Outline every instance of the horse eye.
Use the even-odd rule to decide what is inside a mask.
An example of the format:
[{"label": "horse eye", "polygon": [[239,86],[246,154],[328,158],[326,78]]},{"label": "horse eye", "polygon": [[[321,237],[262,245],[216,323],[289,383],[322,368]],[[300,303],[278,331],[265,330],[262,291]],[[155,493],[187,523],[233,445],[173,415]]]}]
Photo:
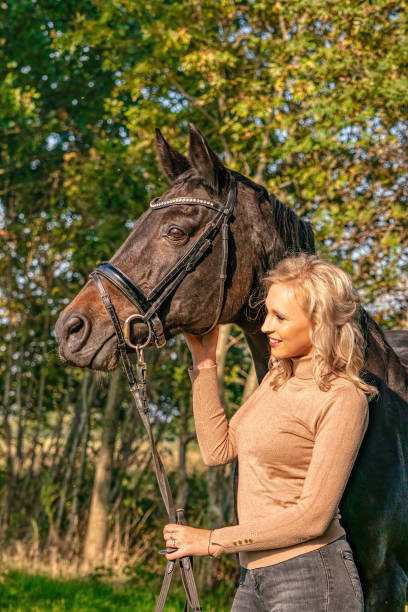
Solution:
[{"label": "horse eye", "polygon": [[185,235],[184,231],[176,227],[171,227],[168,232],[168,236],[175,239],[179,239],[184,237]]}]

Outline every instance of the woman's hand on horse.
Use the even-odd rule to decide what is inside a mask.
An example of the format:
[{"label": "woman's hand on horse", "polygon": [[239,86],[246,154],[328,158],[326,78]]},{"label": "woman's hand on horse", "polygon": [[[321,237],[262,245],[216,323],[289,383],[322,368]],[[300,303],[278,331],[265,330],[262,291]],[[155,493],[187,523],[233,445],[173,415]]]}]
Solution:
[{"label": "woman's hand on horse", "polygon": [[166,560],[172,560],[190,555],[199,556],[207,555],[213,552],[209,546],[209,542],[211,531],[177,524],[166,524],[163,530],[163,535],[166,543],[166,547],[171,548],[178,548],[175,552],[165,554]]},{"label": "woman's hand on horse", "polygon": [[219,325],[216,325],[212,331],[203,335],[197,335],[185,332],[183,334],[192,355],[193,363],[193,368],[208,367],[216,364],[216,351],[219,332]]}]

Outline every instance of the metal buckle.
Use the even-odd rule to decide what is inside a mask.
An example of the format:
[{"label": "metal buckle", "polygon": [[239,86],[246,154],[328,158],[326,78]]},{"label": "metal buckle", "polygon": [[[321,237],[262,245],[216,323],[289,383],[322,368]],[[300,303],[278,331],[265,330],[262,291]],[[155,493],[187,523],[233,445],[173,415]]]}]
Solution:
[{"label": "metal buckle", "polygon": [[[147,346],[151,343],[152,337],[152,329],[151,324],[149,320],[144,320],[143,315],[136,313],[138,314],[133,314],[128,317],[125,321],[123,327],[123,335],[125,339],[126,344],[130,347],[136,350],[143,348]],[[148,336],[146,341],[142,344],[133,344],[130,339],[131,330],[130,329],[130,322],[135,319],[142,319],[144,323],[148,326]]]}]

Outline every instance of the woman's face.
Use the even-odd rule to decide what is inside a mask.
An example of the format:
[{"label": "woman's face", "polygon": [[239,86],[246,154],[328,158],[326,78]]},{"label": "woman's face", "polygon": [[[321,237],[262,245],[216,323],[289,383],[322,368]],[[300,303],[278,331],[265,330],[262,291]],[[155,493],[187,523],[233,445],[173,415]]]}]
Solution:
[{"label": "woman's face", "polygon": [[298,357],[308,355],[313,352],[313,346],[310,341],[310,336],[312,328],[311,322],[300,307],[296,299],[293,287],[290,283],[280,283],[272,284],[268,292],[265,303],[267,310],[267,316],[260,330],[268,336],[269,344],[271,350],[272,356],[276,358],[285,358]]}]

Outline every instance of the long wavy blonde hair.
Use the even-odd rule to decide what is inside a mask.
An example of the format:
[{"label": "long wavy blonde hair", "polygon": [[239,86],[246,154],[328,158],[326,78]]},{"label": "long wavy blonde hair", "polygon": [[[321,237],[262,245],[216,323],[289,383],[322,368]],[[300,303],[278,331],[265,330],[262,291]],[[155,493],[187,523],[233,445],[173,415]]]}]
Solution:
[{"label": "long wavy blonde hair", "polygon": [[[313,355],[313,376],[320,389],[326,391],[330,389],[333,378],[340,377],[348,379],[371,398],[378,394],[377,388],[364,381],[359,375],[364,363],[364,350],[366,345],[360,325],[360,299],[349,274],[334,264],[327,262],[312,254],[302,253],[282,260],[263,279],[266,294],[273,283],[290,283],[293,287],[295,297],[299,305],[311,322],[311,343],[314,348]],[[292,361],[289,357],[280,359],[270,356],[268,367],[271,371],[270,383],[274,389],[278,388],[292,376]]]}]

